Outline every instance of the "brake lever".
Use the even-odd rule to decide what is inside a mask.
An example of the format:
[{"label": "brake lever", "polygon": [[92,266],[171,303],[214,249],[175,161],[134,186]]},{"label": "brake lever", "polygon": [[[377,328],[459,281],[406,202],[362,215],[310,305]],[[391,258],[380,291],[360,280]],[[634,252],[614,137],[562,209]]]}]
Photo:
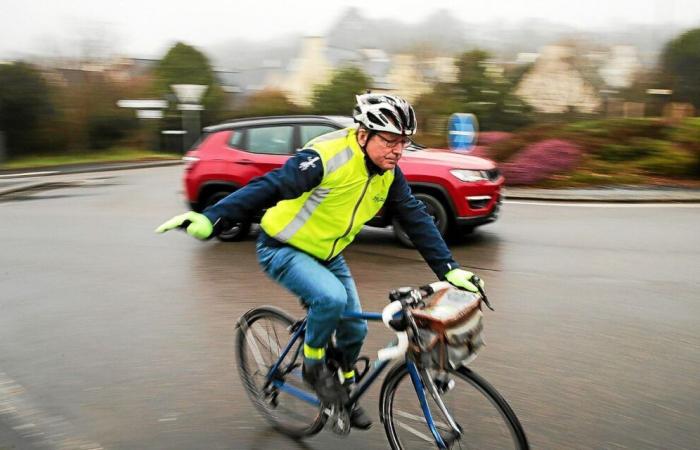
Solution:
[{"label": "brake lever", "polygon": [[495,311],[488,299],[488,298],[482,286],[481,285],[481,279],[475,273],[471,278],[470,280],[473,285],[478,289],[479,293],[482,297],[482,300],[491,311]]}]

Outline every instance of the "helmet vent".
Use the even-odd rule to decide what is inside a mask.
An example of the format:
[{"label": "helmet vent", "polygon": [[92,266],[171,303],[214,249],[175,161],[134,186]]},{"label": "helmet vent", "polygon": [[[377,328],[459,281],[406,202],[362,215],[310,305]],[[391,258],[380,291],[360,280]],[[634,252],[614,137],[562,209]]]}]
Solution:
[{"label": "helmet vent", "polygon": [[382,94],[365,94],[357,96],[357,103],[353,112],[353,118],[359,123],[367,127],[377,131],[384,131],[396,134],[409,135],[415,134],[417,125],[414,111],[410,104],[403,99],[397,96]]},{"label": "helmet vent", "polygon": [[376,124],[381,126],[385,124],[378,116],[371,112],[367,112],[367,118],[372,122]]}]

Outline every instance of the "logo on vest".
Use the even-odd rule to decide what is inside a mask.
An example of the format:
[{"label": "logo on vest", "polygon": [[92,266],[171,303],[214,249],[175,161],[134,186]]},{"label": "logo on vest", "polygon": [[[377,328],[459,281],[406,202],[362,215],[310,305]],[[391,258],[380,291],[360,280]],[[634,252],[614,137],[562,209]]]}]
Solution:
[{"label": "logo on vest", "polygon": [[317,156],[315,157],[308,156],[310,157],[307,157],[307,161],[300,163],[299,168],[301,171],[305,171],[310,168],[315,168],[315,162],[319,160],[321,158]]},{"label": "logo on vest", "polygon": [[374,201],[379,203],[383,203],[386,199],[386,197],[378,195],[375,195],[373,198]]}]

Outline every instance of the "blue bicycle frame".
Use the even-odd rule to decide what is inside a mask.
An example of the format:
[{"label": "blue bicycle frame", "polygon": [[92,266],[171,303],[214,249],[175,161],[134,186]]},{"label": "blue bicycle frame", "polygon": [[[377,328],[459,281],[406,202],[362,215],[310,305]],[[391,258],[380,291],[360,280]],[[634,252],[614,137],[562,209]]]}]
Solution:
[{"label": "blue bicycle frame", "polygon": [[[299,338],[304,335],[308,319],[304,318],[297,327],[281,355],[267,374],[267,382],[273,385],[278,389],[315,406],[320,406],[320,402],[315,395],[287,384],[275,378],[279,367]],[[439,448],[448,448],[438,431],[428,404],[423,382],[416,365],[413,361],[407,360],[407,368],[418,398],[427,424]],[[379,361],[375,360],[372,364],[371,370],[365,375],[349,397],[348,406],[356,403],[389,364],[391,360]],[[340,320],[355,319],[361,319],[371,321],[382,321],[382,313],[363,312],[359,313],[345,313]]]}]

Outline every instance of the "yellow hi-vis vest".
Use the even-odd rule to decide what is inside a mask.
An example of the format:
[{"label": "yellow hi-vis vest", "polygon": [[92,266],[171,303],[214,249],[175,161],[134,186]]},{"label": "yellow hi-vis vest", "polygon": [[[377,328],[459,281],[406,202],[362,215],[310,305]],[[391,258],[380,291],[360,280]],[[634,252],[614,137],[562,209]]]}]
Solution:
[{"label": "yellow hi-vis vest", "polygon": [[351,242],[367,221],[374,217],[384,204],[394,177],[393,170],[370,175],[366,166],[364,154],[356,139],[356,129],[348,128],[317,137],[304,147],[314,149],[319,155],[324,171],[324,175],[320,185],[294,199],[281,201],[266,211],[261,222],[262,229],[271,237],[295,247],[321,260],[328,260],[336,256]]}]

